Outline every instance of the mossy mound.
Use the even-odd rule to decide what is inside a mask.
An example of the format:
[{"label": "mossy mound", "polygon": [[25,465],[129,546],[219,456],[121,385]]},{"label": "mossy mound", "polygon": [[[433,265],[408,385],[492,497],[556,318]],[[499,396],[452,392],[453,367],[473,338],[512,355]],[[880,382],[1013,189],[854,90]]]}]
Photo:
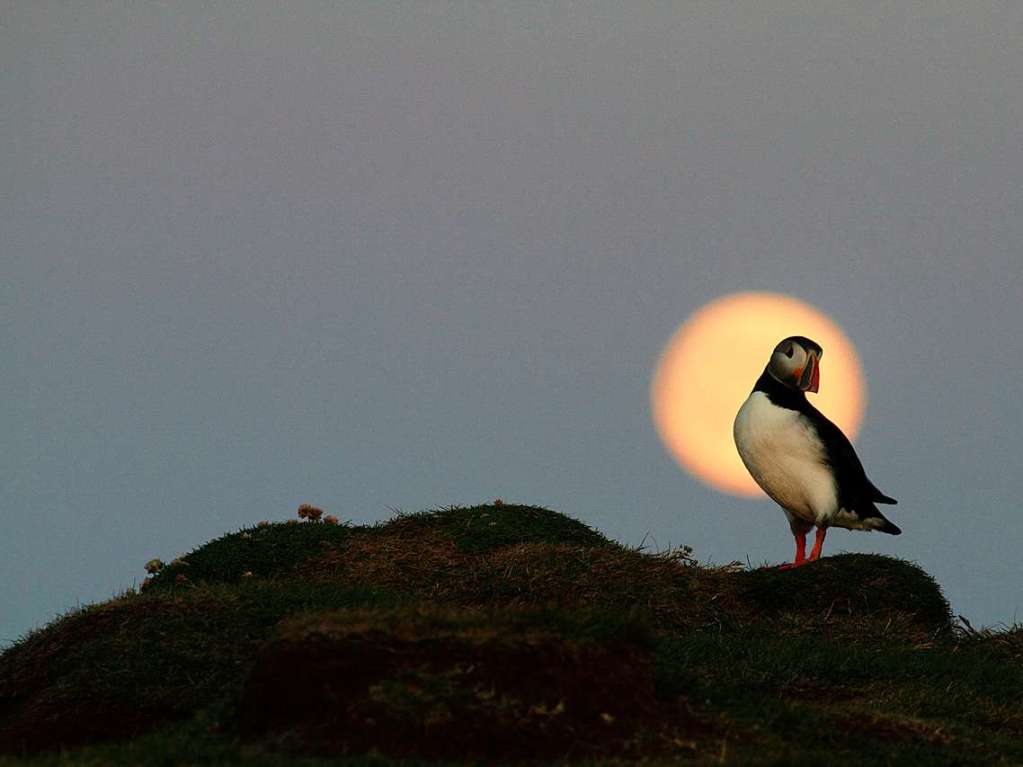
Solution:
[{"label": "mossy mound", "polygon": [[823,558],[814,564],[790,570],[763,568],[737,574],[736,581],[742,600],[759,613],[760,618],[785,633],[823,633],[865,641],[870,637],[886,641],[905,640],[920,645],[951,634],[953,623],[950,607],[940,588],[931,576],[915,565],[895,558],[866,554],[844,554]]},{"label": "mossy mound", "polygon": [[584,524],[562,514],[537,507],[504,504],[449,508],[399,516],[373,526],[330,525],[321,523],[263,524],[221,537],[170,563],[145,584],[146,593],[182,593],[198,587],[259,581],[292,581],[369,588],[409,599],[464,606],[481,604],[515,606],[555,603],[565,607],[597,605],[609,609],[641,607],[665,630],[690,630],[712,625],[771,624],[774,631],[793,633],[823,631],[831,635],[883,633],[889,642],[896,637],[920,643],[952,629],[948,603],[931,577],[912,564],[888,557],[850,554],[824,558],[814,565],[787,571],[767,567],[749,571],[700,567],[677,551],[653,556],[614,543]]},{"label": "mossy mound", "polygon": [[695,729],[707,729],[692,717],[664,716],[655,695],[649,646],[628,624],[591,615],[566,622],[563,615],[532,611],[484,611],[416,608],[385,611],[341,611],[289,620],[263,648],[248,679],[239,708],[240,728],[244,736],[327,755],[376,750],[393,756],[460,759],[547,759],[647,752]]},{"label": "mossy mound", "polygon": [[480,553],[519,544],[537,544],[544,543],[588,547],[609,545],[608,539],[585,524],[564,514],[540,507],[499,503],[468,507],[449,507],[444,509],[399,515],[394,519],[369,529],[372,534],[388,535],[399,531],[410,534],[439,532],[451,540],[460,551],[467,553]]},{"label": "mossy mound", "polygon": [[393,605],[393,596],[366,589],[256,582],[228,588],[221,586],[190,589],[171,594],[128,595],[66,616],[18,643],[0,657],[0,752],[68,747],[105,738],[133,736],[166,721],[192,716],[199,710],[230,701],[236,695],[255,653],[280,620],[298,611],[361,606]]},{"label": "mossy mound", "polygon": [[[287,578],[295,575],[298,568],[326,551],[335,551],[343,547],[354,537],[364,544],[399,539],[403,541],[440,540],[462,554],[481,553],[516,544],[546,543],[587,547],[609,545],[609,540],[583,523],[564,515],[544,508],[503,503],[470,507],[456,507],[399,515],[386,522],[371,526],[317,523],[264,523],[222,536],[173,561],[147,581],[146,589],[170,589],[182,586],[239,582],[247,578]],[[300,576],[308,574],[306,566]]]},{"label": "mossy mound", "polygon": [[671,763],[680,757],[712,763],[997,763],[999,759],[1023,761],[1023,717],[1017,698],[1023,683],[1019,631],[966,633],[953,627],[947,603],[933,580],[913,564],[871,555],[840,555],[794,570],[701,567],[684,550],[652,555],[617,544],[570,517],[535,507],[498,504],[400,515],[381,525],[263,524],[214,540],[157,572],[143,590],[62,618],[0,655],[0,752],[21,753],[110,741],[55,758],[62,764],[136,762],[144,743],[173,762],[288,764],[300,752],[310,765],[377,752],[379,765],[393,758],[565,760]]}]

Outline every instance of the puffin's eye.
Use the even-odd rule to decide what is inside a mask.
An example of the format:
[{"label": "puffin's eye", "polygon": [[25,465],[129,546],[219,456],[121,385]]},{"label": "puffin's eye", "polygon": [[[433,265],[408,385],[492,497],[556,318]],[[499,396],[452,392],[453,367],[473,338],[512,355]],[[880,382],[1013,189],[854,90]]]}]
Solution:
[{"label": "puffin's eye", "polygon": [[792,358],[794,353],[794,345],[790,345],[785,352],[785,353],[788,358]]}]

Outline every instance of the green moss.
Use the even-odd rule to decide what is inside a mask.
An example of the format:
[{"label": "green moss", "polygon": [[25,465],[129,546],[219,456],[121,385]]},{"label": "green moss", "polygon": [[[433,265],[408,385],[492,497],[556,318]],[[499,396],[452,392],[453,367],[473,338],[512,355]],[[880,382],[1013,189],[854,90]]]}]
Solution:
[{"label": "green moss", "polygon": [[[283,617],[303,610],[396,604],[394,597],[374,590],[343,588],[330,584],[256,582],[233,586],[196,588],[171,595],[156,593],[127,597],[71,614],[42,631],[32,634],[0,656],[0,700],[21,700],[21,706],[10,707],[0,726],[0,745],[59,743],[64,730],[68,743],[146,730],[156,722],[188,715],[207,707],[220,707],[237,695],[257,649]],[[51,734],[33,725],[33,719],[50,720]]]},{"label": "green moss", "polygon": [[467,609],[418,607],[389,610],[344,610],[308,615],[286,623],[260,654],[239,706],[239,729],[253,738],[273,741],[285,732],[293,735],[309,751],[341,752],[377,747],[394,756],[427,755],[434,757],[492,760],[503,757],[556,759],[569,753],[620,753],[630,749],[647,716],[657,723],[646,633],[617,616],[560,612],[555,609]]},{"label": "green moss", "polygon": [[737,578],[746,599],[765,611],[836,612],[847,615],[871,615],[892,611],[911,613],[918,624],[935,632],[951,633],[952,627],[951,610],[940,588],[931,576],[915,565],[895,558],[869,554],[843,554],[824,558],[810,565],[789,570],[767,567],[743,573]]},{"label": "green moss", "polygon": [[[184,765],[242,765],[248,767],[390,767],[395,762],[380,755],[357,755],[346,757],[318,758],[282,751],[278,752],[248,747],[229,734],[219,733],[210,721],[203,717],[196,718],[167,725],[131,740],[86,746],[71,752],[50,752],[28,757],[0,756],[0,767],[19,767],[26,764],[35,767],[110,767],[114,765],[145,765],[149,767],[180,767]],[[423,760],[406,760],[401,767],[444,767],[440,762]]]},{"label": "green moss", "polygon": [[428,530],[441,530],[454,541],[461,551],[477,553],[517,544],[532,543],[551,543],[586,546],[609,545],[608,539],[585,524],[566,515],[540,507],[508,504],[465,507],[452,507],[403,515],[378,527],[381,531],[397,526]]},{"label": "green moss", "polygon": [[244,577],[267,578],[289,574],[298,563],[330,546],[339,546],[348,539],[352,528],[346,525],[333,525],[322,523],[275,523],[247,528],[211,541],[161,569],[151,581],[148,587],[159,590],[182,585],[179,581],[183,576],[189,584],[239,583]]},{"label": "green moss", "polygon": [[625,642],[652,648],[655,641],[654,631],[645,614],[635,611],[612,611],[598,608],[566,610],[550,605],[540,607],[464,608],[416,604],[405,604],[393,607],[349,608],[303,612],[279,624],[276,634],[277,639],[296,641],[315,636],[338,636],[370,632],[385,636],[401,636],[416,639],[434,639],[442,637],[495,633],[501,636],[517,636],[534,632],[549,634],[576,641],[609,642]]},{"label": "green moss", "polygon": [[808,637],[781,637],[749,631],[726,634],[708,632],[664,639],[658,647],[655,664],[657,688],[661,696],[690,696],[727,715],[739,729],[753,726],[763,733],[778,764],[794,758],[793,744],[799,743],[799,762],[814,755],[847,753],[847,763],[890,763],[918,764],[995,763],[1001,758],[1023,759],[1023,740],[1018,736],[1023,719],[1018,706],[1019,690],[1023,688],[1023,670],[1007,668],[990,655],[955,652],[949,647],[918,649],[899,644],[892,646],[840,642]]},{"label": "green moss", "polygon": [[386,522],[371,526],[333,525],[322,523],[275,523],[247,528],[220,537],[171,562],[153,577],[147,587],[157,590],[197,584],[237,583],[247,577],[258,578],[289,576],[300,563],[323,553],[325,549],[342,547],[354,535],[383,535],[397,531],[441,532],[465,552],[483,552],[510,545],[524,543],[556,543],[589,546],[609,545],[607,538],[586,525],[565,515],[544,508],[508,504],[448,508],[400,515]]}]

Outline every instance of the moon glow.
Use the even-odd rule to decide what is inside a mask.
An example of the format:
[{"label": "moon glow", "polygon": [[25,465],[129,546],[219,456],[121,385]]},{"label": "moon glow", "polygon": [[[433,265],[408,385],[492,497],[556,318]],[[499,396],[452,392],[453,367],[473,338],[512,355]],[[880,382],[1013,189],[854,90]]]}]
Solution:
[{"label": "moon glow", "polygon": [[740,460],[731,434],[734,417],[762,371],[776,343],[790,335],[804,335],[822,345],[820,392],[807,397],[853,441],[862,421],[866,400],[866,387],[855,348],[837,324],[813,306],[787,295],[762,292],[746,292],[723,296],[696,310],[675,332],[666,345],[655,368],[650,391],[652,416],[657,432],[671,455],[690,473],[716,489],[734,495],[752,497],[763,495]]}]

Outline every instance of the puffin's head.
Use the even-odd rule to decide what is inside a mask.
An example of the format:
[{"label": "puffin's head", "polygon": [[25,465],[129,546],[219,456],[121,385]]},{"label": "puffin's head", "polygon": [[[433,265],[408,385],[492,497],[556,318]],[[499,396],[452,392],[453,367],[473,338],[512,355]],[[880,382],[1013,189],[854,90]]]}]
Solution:
[{"label": "puffin's head", "polygon": [[781,341],[775,348],[766,369],[775,379],[791,388],[814,393],[818,391],[820,374],[819,362],[824,350],[815,342],[803,336],[791,336]]}]

